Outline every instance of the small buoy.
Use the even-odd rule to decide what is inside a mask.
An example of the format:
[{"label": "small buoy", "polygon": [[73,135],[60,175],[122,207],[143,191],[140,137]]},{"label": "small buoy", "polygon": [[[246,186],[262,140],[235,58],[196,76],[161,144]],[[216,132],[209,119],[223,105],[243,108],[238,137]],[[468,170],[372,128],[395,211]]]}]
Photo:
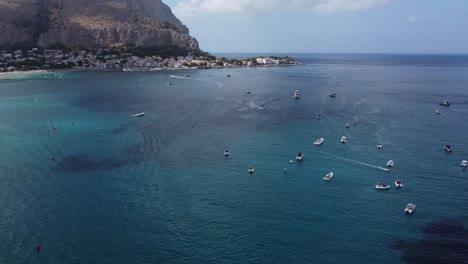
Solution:
[{"label": "small buoy", "polygon": [[36,251],[40,251],[41,247],[40,244],[37,244],[35,248],[36,248]]}]

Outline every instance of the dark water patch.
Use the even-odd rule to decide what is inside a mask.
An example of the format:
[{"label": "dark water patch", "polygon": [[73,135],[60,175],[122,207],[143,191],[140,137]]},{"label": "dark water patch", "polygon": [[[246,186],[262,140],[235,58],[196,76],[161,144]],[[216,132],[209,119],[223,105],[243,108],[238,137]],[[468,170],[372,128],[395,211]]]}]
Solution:
[{"label": "dark water patch", "polygon": [[88,155],[84,154],[78,155],[73,155],[62,158],[58,164],[57,169],[64,172],[80,172],[89,171],[108,170],[116,168],[122,166],[127,165],[122,160],[118,159],[113,159],[109,158],[105,159],[94,159]]},{"label": "dark water patch", "polygon": [[468,231],[461,222],[450,220],[445,220],[430,224],[422,229],[424,236],[422,239],[414,241],[399,240],[391,245],[391,248],[402,252],[405,263],[413,264],[434,263],[448,263],[455,264],[468,263]]},{"label": "dark water patch", "polygon": [[112,134],[122,134],[128,131],[128,127],[125,125],[121,125],[120,127],[116,128],[111,131]]}]

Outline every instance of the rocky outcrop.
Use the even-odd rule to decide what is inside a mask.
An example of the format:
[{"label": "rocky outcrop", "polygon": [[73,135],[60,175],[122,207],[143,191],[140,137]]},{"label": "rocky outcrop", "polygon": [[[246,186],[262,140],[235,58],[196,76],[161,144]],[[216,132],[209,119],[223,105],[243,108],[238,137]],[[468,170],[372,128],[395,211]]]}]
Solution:
[{"label": "rocky outcrop", "polygon": [[34,44],[44,47],[62,45],[72,48],[85,48],[92,49],[100,47],[108,47],[122,45],[131,45],[139,47],[175,47],[190,51],[199,51],[198,41],[190,36],[187,28],[173,14],[169,7],[160,0],[30,0],[0,0],[0,25],[2,29],[0,33],[0,46],[7,46],[16,43]]}]

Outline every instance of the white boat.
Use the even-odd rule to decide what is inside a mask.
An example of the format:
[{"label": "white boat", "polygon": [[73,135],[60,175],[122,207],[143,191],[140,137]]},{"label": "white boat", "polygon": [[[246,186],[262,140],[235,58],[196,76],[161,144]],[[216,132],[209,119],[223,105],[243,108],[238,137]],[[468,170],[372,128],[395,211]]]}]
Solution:
[{"label": "white boat", "polygon": [[334,172],[330,172],[324,176],[323,179],[323,180],[330,181],[333,177],[334,174],[332,173]]},{"label": "white boat", "polygon": [[453,150],[451,146],[450,145],[446,145],[442,148],[447,152],[452,152]]},{"label": "white boat", "polygon": [[380,149],[381,149],[383,148],[383,144],[379,143],[378,145],[377,143],[377,148]]},{"label": "white boat", "polygon": [[343,144],[347,143],[347,138],[344,136],[342,136],[341,140],[339,141]]},{"label": "white boat", "polygon": [[404,187],[403,186],[402,182],[398,179],[396,180],[395,181],[395,186],[398,188]]},{"label": "white boat", "polygon": [[138,113],[131,116],[133,117],[141,117],[145,115],[145,112],[141,112],[143,113]]},{"label": "white boat", "polygon": [[296,99],[300,99],[300,94],[299,90],[296,90],[294,93],[294,98]]},{"label": "white boat", "polygon": [[468,161],[466,160],[462,160],[461,164],[459,165],[463,167],[467,167],[468,165]]},{"label": "white boat", "polygon": [[446,100],[445,100],[441,102],[440,105],[445,106],[450,106],[450,103]]},{"label": "white boat", "polygon": [[390,188],[390,185],[386,184],[381,184],[379,183],[373,186],[375,190],[376,189],[381,190],[385,190]]},{"label": "white boat", "polygon": [[250,173],[254,173],[255,169],[252,165],[250,168],[249,166],[248,172]]},{"label": "white boat", "polygon": [[345,128],[350,128],[350,124],[348,123],[346,123],[345,126]]},{"label": "white boat", "polygon": [[321,116],[320,115],[316,115],[316,119],[319,120],[321,119]]},{"label": "white boat", "polygon": [[393,167],[394,165],[394,161],[392,160],[390,160],[388,161],[386,166],[389,167]]},{"label": "white boat", "polygon": [[404,211],[407,213],[411,214],[415,209],[416,207],[416,205],[412,203],[408,203],[407,206],[406,206]]},{"label": "white boat", "polygon": [[316,140],[316,142],[315,140],[313,144],[316,145],[320,145],[324,142],[324,138],[320,138]]},{"label": "white boat", "polygon": [[224,156],[229,156],[230,154],[229,150],[227,149],[225,149],[224,152]]},{"label": "white boat", "polygon": [[437,114],[441,114],[442,112],[437,109],[435,112]]},{"label": "white boat", "polygon": [[298,161],[302,161],[303,157],[303,153],[301,152],[299,152],[296,157],[297,162]]}]

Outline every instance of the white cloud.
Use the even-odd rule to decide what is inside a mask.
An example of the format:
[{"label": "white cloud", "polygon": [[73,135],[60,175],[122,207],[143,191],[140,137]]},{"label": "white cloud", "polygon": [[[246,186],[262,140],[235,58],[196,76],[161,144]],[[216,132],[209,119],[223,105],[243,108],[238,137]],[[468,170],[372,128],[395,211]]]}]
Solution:
[{"label": "white cloud", "polygon": [[387,3],[392,0],[181,0],[174,9],[175,15],[182,17],[196,16],[208,13],[236,13],[249,14],[288,11],[303,11],[323,13],[348,12],[370,8]]},{"label": "white cloud", "polygon": [[409,16],[407,20],[409,24],[410,23],[413,23],[417,21],[418,19],[418,17],[414,16]]}]

